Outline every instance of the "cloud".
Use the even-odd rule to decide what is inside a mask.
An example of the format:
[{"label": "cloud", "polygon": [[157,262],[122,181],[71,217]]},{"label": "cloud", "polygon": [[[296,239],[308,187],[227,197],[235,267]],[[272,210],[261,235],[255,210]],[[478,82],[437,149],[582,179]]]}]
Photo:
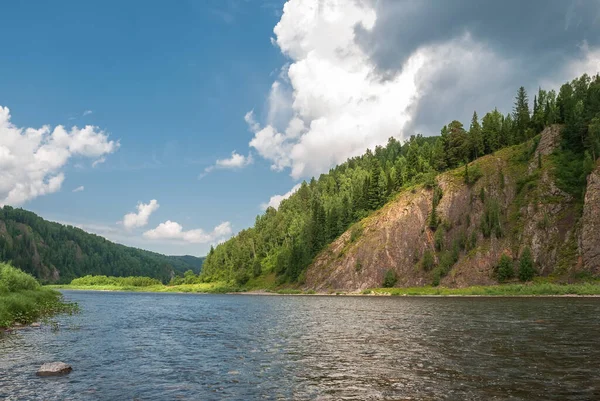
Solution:
[{"label": "cloud", "polygon": [[198,244],[212,243],[221,241],[228,237],[232,234],[231,222],[224,222],[215,227],[212,231],[207,233],[201,229],[196,229],[184,231],[182,226],[178,223],[173,221],[167,220],[166,222],[159,224],[156,228],[146,231],[143,235],[145,238],[154,240],[163,239]]},{"label": "cloud", "polygon": [[[467,124],[475,108],[481,115],[497,106],[505,113],[511,110],[516,89],[523,84],[532,92],[548,77],[571,79],[566,73],[593,72],[599,69],[595,57],[581,57],[582,39],[589,38],[587,54],[593,55],[600,44],[600,2],[531,1],[524,5],[521,1],[509,0],[510,6],[503,3],[482,3],[475,0],[458,0],[451,4],[410,0],[359,0],[344,2],[333,0],[288,0],[280,20],[275,27],[272,41],[289,60],[281,69],[269,92],[264,122],[257,121],[253,110],[243,116],[253,136],[248,144],[277,171],[288,170],[294,179],[317,175],[346,160],[378,145],[384,145],[391,136],[403,140],[417,132],[427,135],[438,134],[441,127],[456,118]],[[571,65],[579,56],[580,62]],[[521,10],[516,16],[513,9]]]},{"label": "cloud", "polygon": [[63,170],[70,160],[80,158],[98,160],[116,151],[120,145],[118,141],[109,140],[107,134],[96,127],[88,125],[81,129],[74,125],[69,131],[61,125],[57,126],[53,129],[47,125],[37,129],[33,128],[20,128],[11,123],[10,109],[0,106],[0,204],[20,205],[34,198],[60,190],[65,177]]},{"label": "cloud", "polygon": [[129,230],[147,225],[150,215],[157,210],[160,206],[157,201],[158,200],[153,199],[147,204],[142,203],[138,203],[137,208],[138,213],[129,213],[124,216],[122,223],[125,228]]},{"label": "cloud", "polygon": [[81,192],[84,191],[85,187],[84,189],[84,186],[80,186],[76,188],[71,191],[75,193],[77,192]]},{"label": "cloud", "polygon": [[84,117],[88,115],[90,115],[94,112],[91,110],[87,110],[83,112],[82,116]]},{"label": "cloud", "polygon": [[200,179],[216,169],[241,169],[253,163],[253,158],[251,154],[246,156],[239,154],[235,151],[233,151],[230,158],[217,160],[215,164],[211,166],[205,168],[204,172],[199,176]]},{"label": "cloud", "polygon": [[282,201],[288,198],[293,194],[300,188],[301,184],[296,184],[291,190],[286,193],[282,195],[277,195],[271,196],[268,202],[266,203],[261,204],[261,209],[265,210],[269,207],[274,207],[272,208],[278,209],[279,206]]}]

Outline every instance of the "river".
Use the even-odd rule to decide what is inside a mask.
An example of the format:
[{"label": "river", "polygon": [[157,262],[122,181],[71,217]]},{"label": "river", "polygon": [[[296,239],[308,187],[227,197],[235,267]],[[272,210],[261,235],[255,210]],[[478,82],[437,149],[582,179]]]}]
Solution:
[{"label": "river", "polygon": [[[17,400],[442,400],[600,400],[600,298],[430,298],[388,297],[209,295],[87,292],[64,291],[66,298],[79,303],[82,311],[79,315],[58,317],[55,325],[24,329],[0,338],[0,399]],[[74,366],[70,375],[54,378],[37,378],[35,373],[40,364],[51,361],[63,361]]]}]

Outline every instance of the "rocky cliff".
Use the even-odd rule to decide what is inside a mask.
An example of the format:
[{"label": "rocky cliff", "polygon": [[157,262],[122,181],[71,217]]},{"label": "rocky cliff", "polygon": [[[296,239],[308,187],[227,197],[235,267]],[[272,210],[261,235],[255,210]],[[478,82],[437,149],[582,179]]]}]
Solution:
[{"label": "rocky cliff", "polygon": [[[396,286],[419,286],[437,283],[452,287],[497,283],[496,267],[502,254],[507,254],[516,263],[527,246],[531,251],[538,274],[566,277],[583,270],[597,275],[600,271],[600,167],[590,176],[582,220],[579,206],[555,184],[553,151],[558,142],[560,126],[548,127],[536,140],[488,155],[462,168],[439,175],[434,185],[410,188],[403,191],[393,201],[349,229],[317,257],[306,273],[306,287],[318,290],[338,289],[352,291],[381,286],[388,270],[394,272],[397,278]],[[441,189],[441,197],[435,210],[436,224],[431,223],[434,196],[439,197]]]},{"label": "rocky cliff", "polygon": [[595,170],[589,175],[582,220],[582,229],[580,247],[583,265],[585,269],[596,275],[600,275],[600,161],[596,166]]}]

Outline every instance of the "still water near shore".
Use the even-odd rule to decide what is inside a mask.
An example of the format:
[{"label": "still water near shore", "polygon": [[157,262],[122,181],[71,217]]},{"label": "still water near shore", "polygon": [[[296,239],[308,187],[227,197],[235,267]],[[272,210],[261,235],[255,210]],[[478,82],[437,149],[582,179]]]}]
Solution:
[{"label": "still water near shore", "polygon": [[[80,303],[82,314],[60,317],[58,330],[47,327],[25,329],[0,339],[0,399],[38,400],[315,400],[585,400],[600,399],[600,298],[466,298],[308,297],[77,292],[64,291],[66,298]],[[64,361],[75,368],[70,375],[56,378],[37,378],[34,372],[43,362]]]}]

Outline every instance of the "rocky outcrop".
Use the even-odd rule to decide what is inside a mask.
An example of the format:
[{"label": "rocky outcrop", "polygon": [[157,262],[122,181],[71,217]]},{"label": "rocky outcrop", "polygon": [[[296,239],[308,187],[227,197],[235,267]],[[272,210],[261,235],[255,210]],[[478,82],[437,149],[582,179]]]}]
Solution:
[{"label": "rocky outcrop", "polygon": [[[474,183],[465,183],[463,168],[441,174],[437,178],[437,184],[444,194],[435,210],[441,222],[438,234],[429,227],[428,220],[432,212],[433,189],[419,187],[401,192],[394,200],[353,226],[316,257],[306,273],[305,287],[319,291],[357,291],[381,286],[388,270],[395,272],[398,279],[396,286],[403,287],[430,285],[434,282],[450,287],[497,284],[494,270],[503,253],[517,261],[526,246],[530,248],[538,275],[567,275],[577,272],[577,238],[579,234],[579,211],[571,196],[557,187],[553,173],[553,165],[548,157],[558,145],[561,126],[555,125],[543,130],[535,153],[531,153],[532,142],[505,149],[479,159],[468,166],[481,171],[481,177]],[[600,166],[590,178],[583,220],[583,233],[580,241],[585,269],[600,275]],[[481,227],[485,213],[495,206],[499,212],[499,229],[486,238]],[[523,155],[531,155],[529,160],[523,160]],[[436,249],[436,237],[441,246]]]},{"label": "rocky outcrop", "polygon": [[600,161],[594,170],[589,176],[583,212],[581,238],[580,242],[583,265],[584,269],[595,274],[600,274]]},{"label": "rocky outcrop", "polygon": [[45,363],[38,369],[37,374],[39,376],[57,376],[67,374],[72,371],[72,367],[62,362],[54,362],[50,363]]},{"label": "rocky outcrop", "polygon": [[421,258],[423,251],[433,246],[433,238],[430,232],[423,229],[430,211],[431,199],[431,190],[420,189],[413,193],[409,191],[400,195],[396,201],[386,206],[353,227],[334,242],[315,262],[308,270],[306,284],[311,288],[321,291],[329,289],[350,289],[359,290],[379,286],[383,280],[387,270],[391,269],[397,272],[399,278],[398,285],[426,285],[428,281],[414,266]]}]

